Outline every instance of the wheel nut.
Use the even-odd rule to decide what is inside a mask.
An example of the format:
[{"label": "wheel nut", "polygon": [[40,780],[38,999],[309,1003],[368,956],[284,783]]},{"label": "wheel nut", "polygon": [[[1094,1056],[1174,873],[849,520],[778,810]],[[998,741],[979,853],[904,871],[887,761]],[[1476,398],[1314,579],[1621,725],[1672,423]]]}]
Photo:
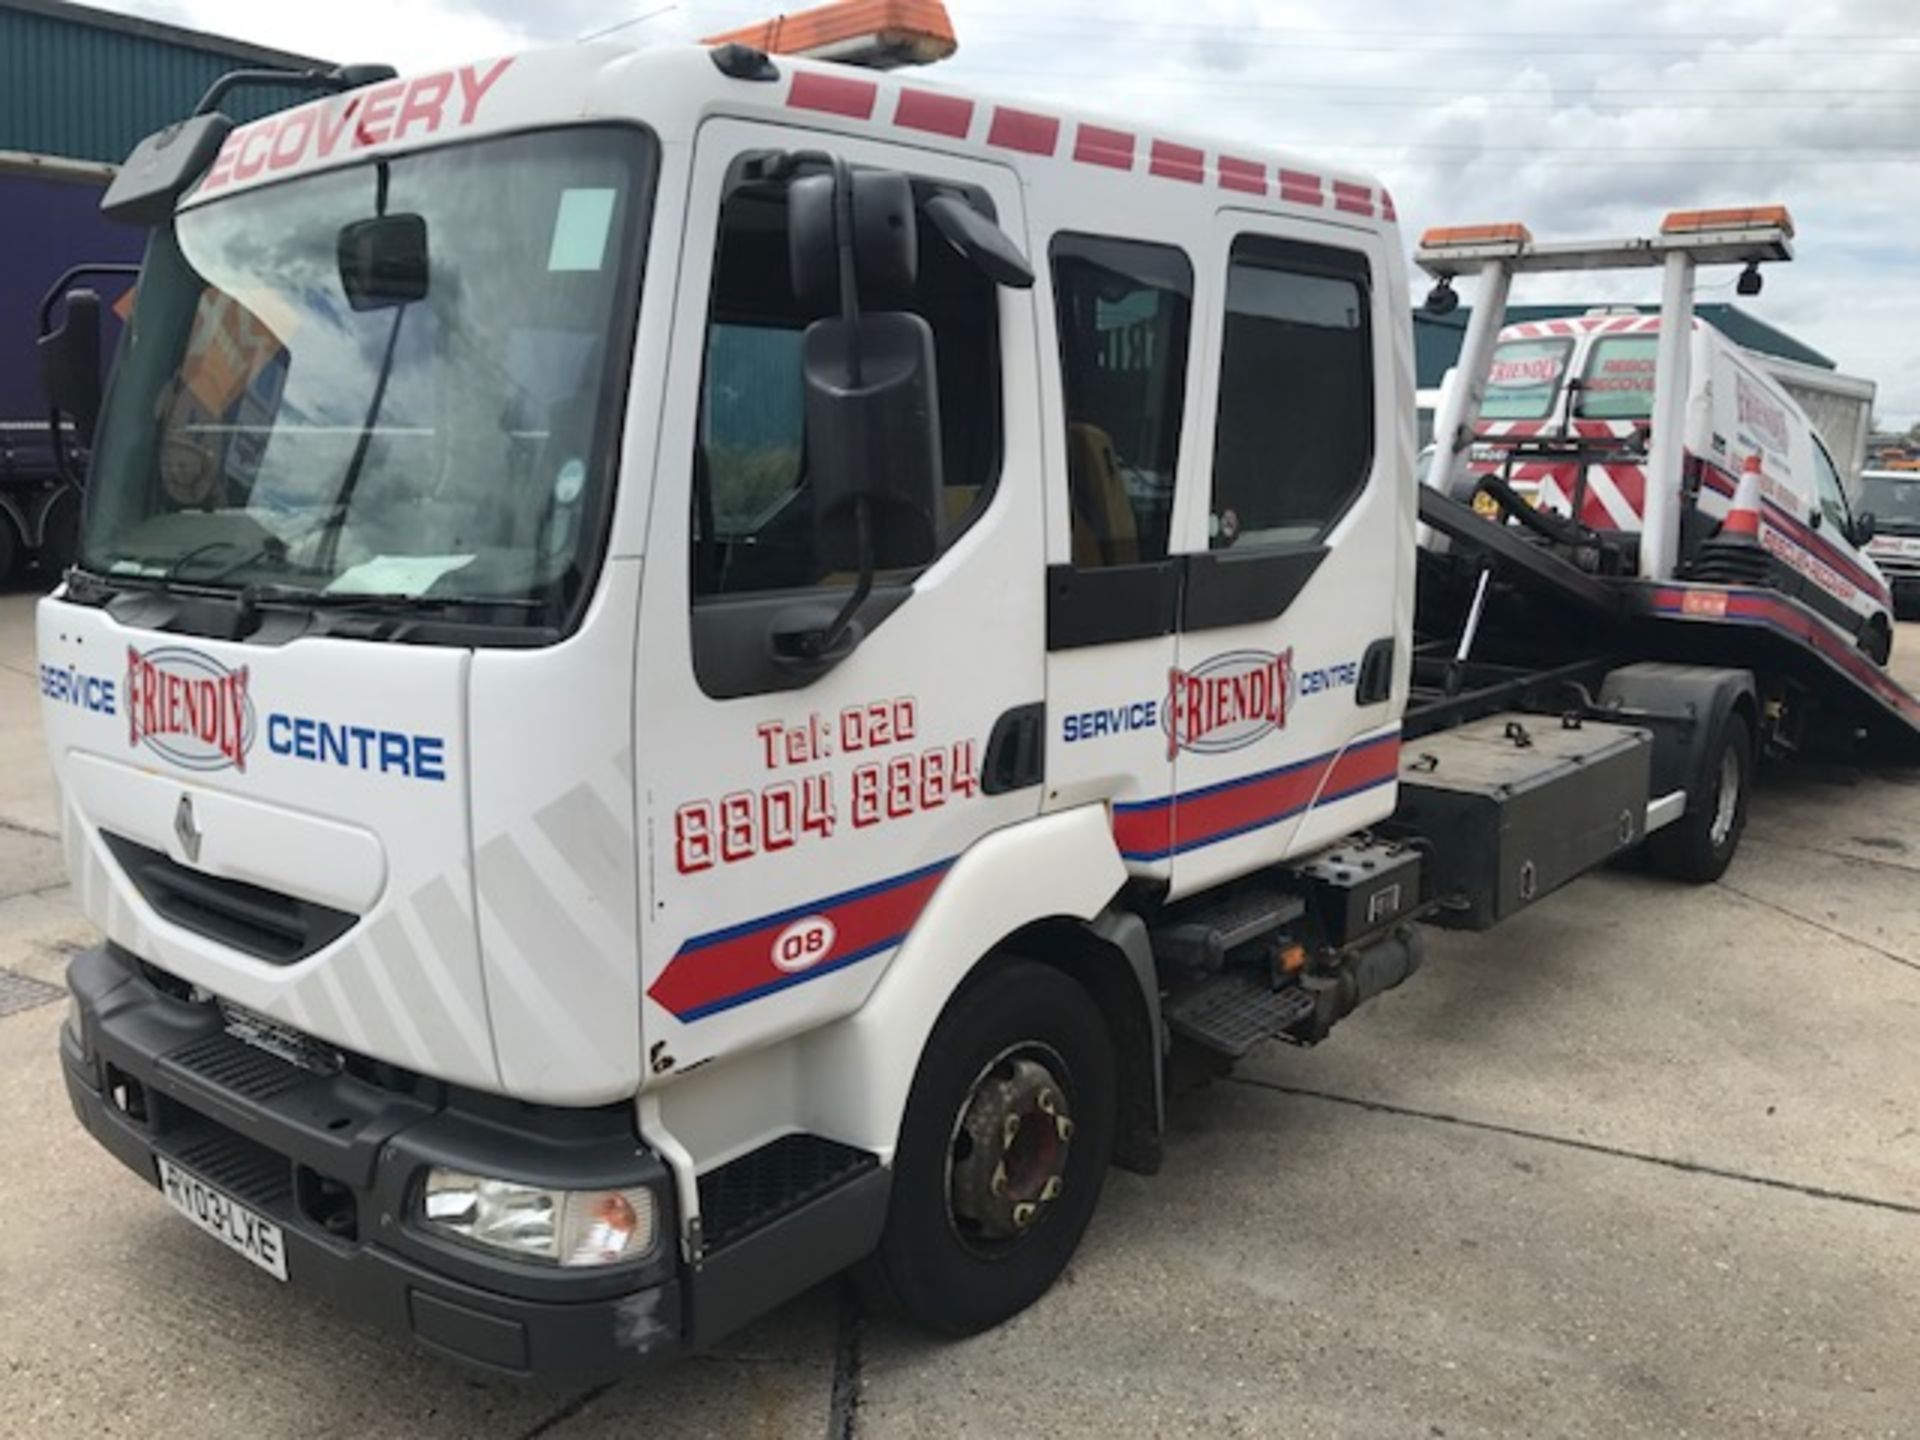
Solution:
[{"label": "wheel nut", "polygon": [[1050,1115],[1055,1113],[1056,1105],[1054,1094],[1050,1089],[1044,1089],[1039,1093],[1036,1103],[1041,1111]]},{"label": "wheel nut", "polygon": [[1003,1146],[1012,1147],[1021,1127],[1021,1117],[1016,1114],[1007,1116],[1003,1128]]},{"label": "wheel nut", "polygon": [[1020,1202],[1013,1207],[1012,1216],[1013,1223],[1018,1227],[1025,1228],[1031,1224],[1037,1209],[1036,1204],[1029,1202]]},{"label": "wheel nut", "polygon": [[1062,1181],[1060,1177],[1055,1176],[1048,1179],[1040,1195],[1040,1201],[1045,1202],[1054,1200],[1062,1191]]},{"label": "wheel nut", "polygon": [[1065,1116],[1055,1116],[1055,1126],[1057,1135],[1060,1141],[1065,1143],[1070,1141],[1073,1131],[1073,1123],[1071,1119]]},{"label": "wheel nut", "polygon": [[996,1196],[1002,1196],[1007,1192],[1008,1178],[1004,1161],[997,1165],[990,1179],[990,1192]]}]

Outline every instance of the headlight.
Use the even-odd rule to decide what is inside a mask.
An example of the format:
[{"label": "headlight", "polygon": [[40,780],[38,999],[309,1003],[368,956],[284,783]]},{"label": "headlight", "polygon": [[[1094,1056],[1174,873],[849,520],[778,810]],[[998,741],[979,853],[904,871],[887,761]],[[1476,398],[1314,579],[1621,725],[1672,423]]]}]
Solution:
[{"label": "headlight", "polygon": [[653,1249],[656,1225],[655,1197],[647,1187],[591,1191],[556,1190],[435,1167],[430,1169],[422,1195],[422,1217],[429,1228],[502,1253],[568,1266],[599,1266],[640,1258]]}]

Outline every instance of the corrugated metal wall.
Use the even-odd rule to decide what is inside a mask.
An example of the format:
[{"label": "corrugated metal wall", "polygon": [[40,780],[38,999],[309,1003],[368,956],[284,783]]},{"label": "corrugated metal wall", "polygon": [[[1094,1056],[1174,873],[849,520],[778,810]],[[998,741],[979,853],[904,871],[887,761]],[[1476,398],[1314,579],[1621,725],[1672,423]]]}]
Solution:
[{"label": "corrugated metal wall", "polygon": [[[257,68],[260,62],[116,27],[111,16],[94,25],[63,6],[60,14],[0,3],[0,149],[118,164],[145,135],[189,114],[212,80],[234,68]],[[237,119],[250,119],[305,97],[301,92],[242,89],[221,107]]]}]

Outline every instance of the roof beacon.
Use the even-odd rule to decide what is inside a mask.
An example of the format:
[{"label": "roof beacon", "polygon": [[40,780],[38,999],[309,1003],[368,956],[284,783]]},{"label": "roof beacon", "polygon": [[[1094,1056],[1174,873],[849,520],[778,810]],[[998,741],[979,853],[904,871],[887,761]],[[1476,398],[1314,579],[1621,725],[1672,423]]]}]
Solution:
[{"label": "roof beacon", "polygon": [[950,57],[958,47],[953,26],[941,0],[836,0],[812,9],[759,22],[705,38],[708,45],[742,44],[764,52],[885,70],[932,64]]}]

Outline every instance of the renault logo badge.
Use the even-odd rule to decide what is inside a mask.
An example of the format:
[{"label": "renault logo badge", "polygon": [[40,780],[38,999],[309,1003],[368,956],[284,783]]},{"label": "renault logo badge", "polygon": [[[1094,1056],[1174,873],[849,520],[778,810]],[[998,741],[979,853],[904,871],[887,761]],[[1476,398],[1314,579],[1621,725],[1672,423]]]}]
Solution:
[{"label": "renault logo badge", "polygon": [[182,793],[177,805],[174,820],[174,832],[189,863],[197,863],[201,846],[202,834],[196,823],[191,795]]}]

